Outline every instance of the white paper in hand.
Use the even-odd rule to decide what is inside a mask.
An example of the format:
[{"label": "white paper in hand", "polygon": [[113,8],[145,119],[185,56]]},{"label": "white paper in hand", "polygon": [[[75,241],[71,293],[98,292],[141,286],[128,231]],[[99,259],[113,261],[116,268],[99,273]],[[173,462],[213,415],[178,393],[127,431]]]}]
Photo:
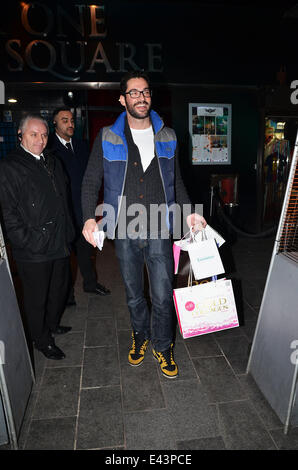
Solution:
[{"label": "white paper in hand", "polygon": [[102,250],[105,236],[105,233],[102,231],[98,231],[98,230],[93,232],[94,239],[98,248],[100,251]]}]

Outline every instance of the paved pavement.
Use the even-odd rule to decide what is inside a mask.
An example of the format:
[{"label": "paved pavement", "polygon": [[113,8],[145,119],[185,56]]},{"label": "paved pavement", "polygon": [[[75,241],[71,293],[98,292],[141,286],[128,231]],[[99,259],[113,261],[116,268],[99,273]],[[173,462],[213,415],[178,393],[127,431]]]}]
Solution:
[{"label": "paved pavement", "polygon": [[251,376],[246,374],[246,367],[273,247],[273,239],[239,238],[221,252],[229,278],[233,279],[240,323],[240,327],[233,329],[184,340],[177,331],[175,354],[180,373],[178,379],[170,380],[162,376],[149,348],[142,366],[134,368],[128,364],[127,354],[132,339],[124,290],[112,242],[106,240],[103,252],[97,254],[96,260],[99,280],[113,291],[111,296],[101,297],[83,292],[81,278],[78,273],[75,290],[78,306],[65,309],[62,324],[72,326],[72,332],[57,338],[56,343],[66,352],[66,358],[60,362],[47,360],[41,353],[35,351],[36,382],[33,389],[19,440],[19,449],[57,449],[180,450],[210,449],[245,450],[298,449],[298,429],[291,429],[286,437],[283,433],[283,426],[258,389]]}]

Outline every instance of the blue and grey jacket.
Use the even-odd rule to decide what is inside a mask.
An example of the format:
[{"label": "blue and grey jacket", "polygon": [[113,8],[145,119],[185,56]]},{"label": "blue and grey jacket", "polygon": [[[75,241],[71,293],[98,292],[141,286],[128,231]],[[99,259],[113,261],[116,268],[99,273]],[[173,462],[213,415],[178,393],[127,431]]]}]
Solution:
[{"label": "blue and grey jacket", "polygon": [[[126,112],[123,112],[118,118],[113,125],[103,128],[102,135],[103,166],[104,170],[104,213],[106,230],[108,238],[114,238],[119,215],[125,185],[129,150],[125,133]],[[175,132],[172,129],[165,127],[163,121],[156,112],[151,111],[150,116],[154,132],[155,152],[157,157],[160,175],[164,192],[168,212],[167,217],[167,221],[169,232],[172,233],[172,222],[169,216],[169,209],[175,202],[175,154],[177,143]]]}]

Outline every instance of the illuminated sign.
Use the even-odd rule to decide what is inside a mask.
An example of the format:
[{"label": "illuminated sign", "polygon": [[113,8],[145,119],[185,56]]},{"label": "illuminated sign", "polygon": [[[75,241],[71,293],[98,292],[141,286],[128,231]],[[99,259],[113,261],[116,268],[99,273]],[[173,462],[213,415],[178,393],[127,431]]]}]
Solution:
[{"label": "illuminated sign", "polygon": [[[17,37],[11,37],[12,33],[3,33],[10,38],[5,42],[5,56],[6,70],[17,79],[30,70],[41,74],[41,78],[45,72],[57,78],[64,80],[76,81],[84,79],[99,81],[98,75],[104,75],[145,68],[149,72],[162,72],[162,45],[158,43],[147,42],[137,45],[130,42],[112,41],[108,38],[109,34],[106,17],[105,6],[96,4],[85,5],[81,4],[68,4],[67,9],[59,4],[50,6],[37,2],[17,3],[19,9],[14,17],[15,25],[18,21],[21,28],[16,28],[18,32]],[[141,56],[143,63],[137,62]],[[110,18],[111,23],[114,18]]]}]

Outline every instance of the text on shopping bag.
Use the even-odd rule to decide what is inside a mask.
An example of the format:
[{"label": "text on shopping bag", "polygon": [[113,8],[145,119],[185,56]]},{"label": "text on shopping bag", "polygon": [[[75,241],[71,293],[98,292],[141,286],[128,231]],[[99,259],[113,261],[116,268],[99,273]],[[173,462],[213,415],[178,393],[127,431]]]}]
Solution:
[{"label": "text on shopping bag", "polygon": [[219,281],[213,281],[208,283],[195,286],[177,289],[174,290],[174,300],[176,311],[181,333],[184,338],[201,335],[239,326],[234,296],[231,281],[229,280],[221,280]]}]

